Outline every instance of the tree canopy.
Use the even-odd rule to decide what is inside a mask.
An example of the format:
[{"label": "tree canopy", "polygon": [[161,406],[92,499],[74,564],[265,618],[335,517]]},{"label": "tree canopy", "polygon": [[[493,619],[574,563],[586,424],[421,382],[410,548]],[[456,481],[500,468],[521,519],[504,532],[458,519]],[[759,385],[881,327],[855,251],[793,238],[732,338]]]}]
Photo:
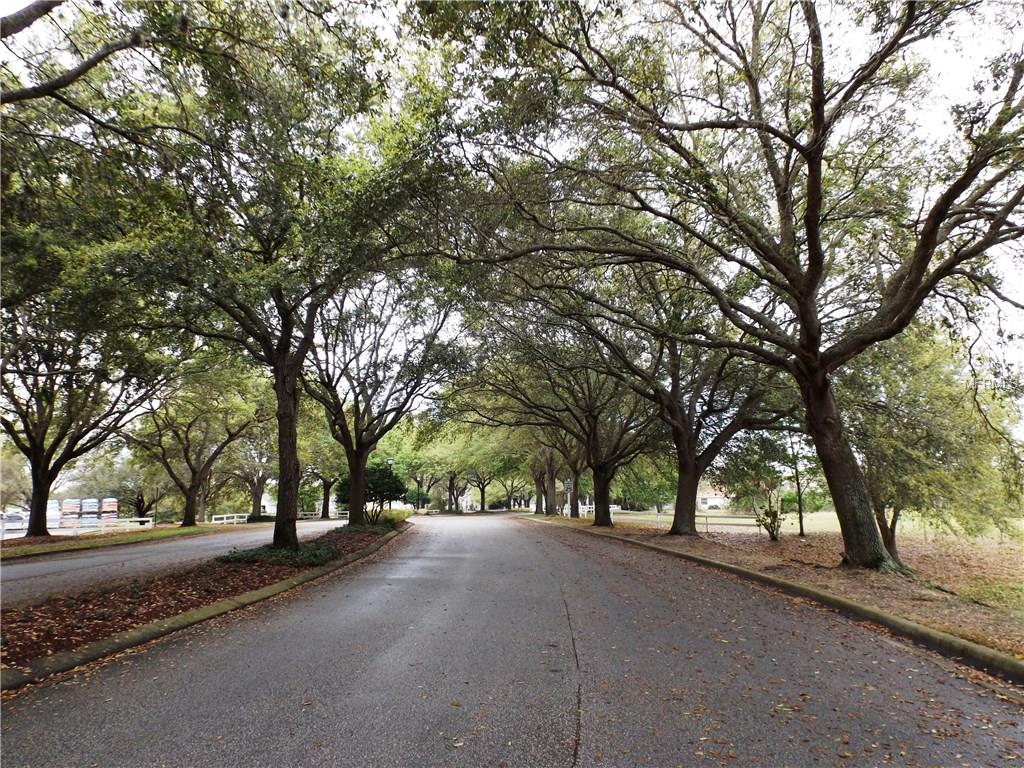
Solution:
[{"label": "tree canopy", "polygon": [[[115,7],[39,2],[1,20],[12,59],[0,69],[4,266],[0,425],[29,463],[32,485],[30,533],[43,535],[48,492],[66,466],[127,436],[137,452],[157,456],[186,499],[211,491],[214,476],[245,491],[254,517],[271,476],[277,496],[274,546],[295,548],[299,493],[328,496],[345,476],[353,522],[360,523],[371,471],[387,446],[388,472],[416,487],[416,500],[443,486],[448,509],[461,510],[467,494],[535,495],[538,510],[578,514],[580,486],[593,483],[596,525],[611,525],[612,488],[660,504],[666,482],[675,482],[673,534],[695,535],[697,485],[709,471],[763,515],[781,513],[799,473],[819,469],[840,523],[846,563],[898,571],[895,523],[908,510],[970,531],[1019,510],[1019,382],[964,339],[1002,310],[1024,309],[1002,286],[996,262],[1024,261],[1024,55],[1000,32],[1007,10],[970,3],[671,3],[267,3],[145,3]],[[929,45],[968,34],[975,23],[993,33],[974,91],[950,98],[945,121],[930,121]],[[166,439],[178,424],[204,425],[204,450],[169,458]],[[247,384],[198,374],[207,348]],[[979,480],[969,489],[939,471],[951,465]],[[276,435],[249,427],[272,414]],[[805,439],[815,460],[796,454]]]}]

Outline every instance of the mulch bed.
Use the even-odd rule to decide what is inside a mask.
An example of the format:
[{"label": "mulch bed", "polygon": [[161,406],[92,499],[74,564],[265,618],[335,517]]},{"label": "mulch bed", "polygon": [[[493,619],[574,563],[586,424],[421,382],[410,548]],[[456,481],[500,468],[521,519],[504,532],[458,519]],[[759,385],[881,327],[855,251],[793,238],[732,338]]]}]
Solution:
[{"label": "mulch bed", "polygon": [[[170,617],[257,589],[301,573],[309,568],[260,562],[242,563],[210,562],[149,579],[135,581],[109,588],[50,598],[40,604],[3,611],[0,645],[0,661],[5,667],[18,665],[33,659],[80,647],[90,642],[161,619]],[[384,535],[381,531],[348,532],[344,527],[313,540],[320,544],[329,543],[340,550],[340,558],[370,545]]]}]

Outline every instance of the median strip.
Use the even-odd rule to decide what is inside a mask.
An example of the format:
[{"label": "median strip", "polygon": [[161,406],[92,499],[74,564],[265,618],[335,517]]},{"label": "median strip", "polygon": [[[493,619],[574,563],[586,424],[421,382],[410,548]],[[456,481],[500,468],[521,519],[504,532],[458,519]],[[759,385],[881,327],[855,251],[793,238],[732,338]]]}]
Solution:
[{"label": "median strip", "polygon": [[[62,605],[68,610],[84,614],[90,599],[102,595],[112,599],[113,592],[87,594],[52,599],[41,605],[8,611],[4,618],[4,668],[0,673],[0,689],[8,691],[130,648],[268,598],[305,583],[320,578],[375,552],[408,528],[408,524],[399,529],[371,534],[330,532],[316,541],[322,540],[334,534],[338,537],[363,537],[357,541],[362,547],[321,565],[307,569],[283,579],[279,578],[283,566],[255,563],[264,573],[278,576],[272,583],[220,599],[206,605],[152,620],[71,648],[65,648],[47,655],[25,658],[32,643],[40,643],[37,617],[44,606]],[[161,586],[176,582],[188,586],[188,575],[204,568],[243,568],[252,563],[207,564],[142,584],[127,585],[118,589],[137,591],[139,602],[146,603],[147,595],[159,591]]]}]

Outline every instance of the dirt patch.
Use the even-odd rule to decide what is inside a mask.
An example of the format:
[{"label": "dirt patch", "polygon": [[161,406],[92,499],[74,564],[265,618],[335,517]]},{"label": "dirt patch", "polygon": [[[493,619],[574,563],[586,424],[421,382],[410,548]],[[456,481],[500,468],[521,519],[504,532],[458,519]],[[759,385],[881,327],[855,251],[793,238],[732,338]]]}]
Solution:
[{"label": "dirt patch", "polygon": [[[616,524],[612,532],[686,553],[716,560],[814,587],[984,645],[1024,659],[1024,552],[1019,540],[983,540],[972,542],[946,537],[925,538],[906,536],[900,543],[901,558],[916,574],[911,578],[840,567],[842,544],[840,534],[820,532],[808,535],[806,539],[788,535],[778,542],[770,542],[766,536],[752,533],[712,532],[696,537],[674,537],[639,524]],[[573,523],[577,526],[589,526],[591,522]]]},{"label": "dirt patch", "polygon": [[[135,581],[108,589],[54,597],[39,604],[15,608],[3,613],[0,659],[5,667],[18,665],[30,660],[81,647],[90,642],[161,619],[170,617],[257,589],[301,573],[309,568],[258,562],[210,562],[150,579]],[[341,528],[314,539],[310,544],[331,546],[339,550],[339,557],[353,553],[377,541],[386,531],[351,531]]]}]

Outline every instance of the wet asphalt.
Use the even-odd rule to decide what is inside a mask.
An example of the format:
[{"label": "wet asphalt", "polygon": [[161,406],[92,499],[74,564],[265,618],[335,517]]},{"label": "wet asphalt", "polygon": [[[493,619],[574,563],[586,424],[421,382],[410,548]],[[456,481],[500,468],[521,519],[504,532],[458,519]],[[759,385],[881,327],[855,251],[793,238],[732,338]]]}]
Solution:
[{"label": "wet asphalt", "polygon": [[985,685],[946,660],[816,605],[660,554],[553,526],[502,516],[427,518],[371,558],[296,591],[188,630],[84,672],[19,693],[3,703],[1,758],[4,766],[525,766],[1006,766],[1024,755],[1024,711],[1012,700],[1022,692]]}]

